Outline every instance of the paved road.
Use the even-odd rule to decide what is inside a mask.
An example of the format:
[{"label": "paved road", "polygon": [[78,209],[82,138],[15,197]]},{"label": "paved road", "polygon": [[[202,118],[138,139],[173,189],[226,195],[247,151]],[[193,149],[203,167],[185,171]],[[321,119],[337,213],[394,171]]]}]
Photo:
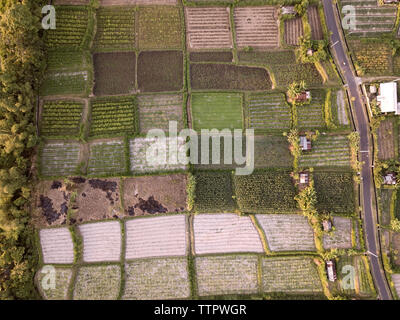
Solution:
[{"label": "paved road", "polygon": [[345,81],[348,86],[349,95],[355,98],[353,104],[354,108],[353,112],[356,128],[360,135],[360,139],[361,159],[364,163],[361,174],[362,178],[363,215],[364,225],[364,230],[366,234],[366,245],[367,249],[371,254],[369,255],[373,277],[380,299],[389,301],[392,297],[382,266],[382,262],[379,256],[379,241],[377,235],[376,211],[371,200],[374,196],[374,188],[371,168],[373,157],[370,146],[372,144],[367,113],[362,100],[362,94],[354,74],[350,66],[350,62],[345,50],[345,46],[339,34],[339,29],[335,15],[337,11],[331,0],[323,0],[324,11],[328,29],[332,32],[331,39],[331,48]]}]

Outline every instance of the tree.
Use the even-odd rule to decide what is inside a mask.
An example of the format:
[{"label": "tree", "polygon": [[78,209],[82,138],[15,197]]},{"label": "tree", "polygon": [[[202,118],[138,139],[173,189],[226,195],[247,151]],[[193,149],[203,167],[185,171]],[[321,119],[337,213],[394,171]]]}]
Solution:
[{"label": "tree", "polygon": [[304,80],[303,80],[299,82],[293,82],[289,85],[288,89],[287,94],[290,100],[295,100],[298,96],[300,94],[306,90],[306,84]]},{"label": "tree", "polygon": [[309,5],[309,1],[307,0],[302,0],[301,3],[295,5],[295,9],[298,15],[302,16],[306,13],[308,5]]},{"label": "tree", "polygon": [[297,50],[297,54],[298,60],[302,63],[313,63],[317,62],[324,61],[328,58],[328,56],[326,48],[328,44],[326,40],[311,40],[311,35],[306,35],[299,38],[300,42]]}]

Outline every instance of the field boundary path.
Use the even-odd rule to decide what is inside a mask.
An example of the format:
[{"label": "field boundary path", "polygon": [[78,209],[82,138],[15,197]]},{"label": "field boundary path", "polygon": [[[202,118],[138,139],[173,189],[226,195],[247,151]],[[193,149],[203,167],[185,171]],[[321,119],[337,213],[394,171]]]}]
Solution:
[{"label": "field boundary path", "polygon": [[372,139],[367,112],[363,102],[362,95],[359,85],[359,81],[351,67],[350,60],[347,54],[347,50],[341,28],[339,28],[339,18],[338,13],[331,0],[323,0],[323,5],[327,26],[331,34],[330,43],[330,47],[342,75],[350,97],[353,101],[352,112],[354,117],[356,128],[360,135],[360,155],[359,159],[363,162],[361,174],[361,194],[363,213],[364,228],[366,235],[366,247],[369,254],[368,256],[370,261],[372,274],[377,291],[380,299],[385,300],[391,300],[392,296],[383,267],[382,259],[380,255],[380,242],[376,204],[373,204],[373,198],[375,193],[375,189],[372,171],[372,163],[373,159],[372,148]]}]

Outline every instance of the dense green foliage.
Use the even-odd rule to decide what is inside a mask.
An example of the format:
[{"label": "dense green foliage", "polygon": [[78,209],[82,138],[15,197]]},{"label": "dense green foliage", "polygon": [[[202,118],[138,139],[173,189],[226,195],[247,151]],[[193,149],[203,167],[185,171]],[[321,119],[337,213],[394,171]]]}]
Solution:
[{"label": "dense green foliage", "polygon": [[0,275],[0,299],[25,299],[36,297],[33,280],[35,247],[33,233],[29,225],[28,201],[30,196],[30,192],[28,175],[30,168],[30,163],[29,159],[32,149],[36,143],[36,136],[33,121],[37,87],[42,74],[43,67],[42,63],[43,59],[42,43],[39,37],[40,19],[40,1],[33,0],[13,1],[2,2],[6,5],[1,9],[0,26],[0,130]]}]

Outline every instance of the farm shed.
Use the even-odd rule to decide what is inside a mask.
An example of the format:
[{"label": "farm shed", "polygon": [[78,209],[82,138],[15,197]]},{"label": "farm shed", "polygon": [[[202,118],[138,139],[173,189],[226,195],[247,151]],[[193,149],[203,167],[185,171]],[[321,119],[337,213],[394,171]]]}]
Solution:
[{"label": "farm shed", "polygon": [[382,113],[391,112],[395,112],[396,115],[400,114],[400,107],[397,100],[397,83],[393,82],[389,82],[387,83],[381,83],[380,86],[380,94],[377,98],[377,100],[380,104],[380,108]]},{"label": "farm shed", "polygon": [[283,6],[281,11],[282,15],[295,15],[296,13],[294,6]]},{"label": "farm shed", "polygon": [[307,172],[302,172],[299,174],[299,178],[300,184],[307,185],[309,184],[309,173]]},{"label": "farm shed", "polygon": [[300,136],[300,144],[302,151],[307,151],[311,150],[311,140],[309,139],[305,136]]},{"label": "farm shed", "polygon": [[305,91],[297,95],[295,100],[297,101],[295,102],[304,102],[310,99],[311,99],[311,95],[310,91]]},{"label": "farm shed", "polygon": [[384,178],[383,184],[388,185],[395,185],[396,183],[396,174],[394,173],[386,173],[388,174],[384,175],[383,180]]},{"label": "farm shed", "polygon": [[323,232],[324,231],[328,232],[332,230],[332,223],[331,221],[326,219],[327,220],[323,220],[322,224],[323,228]]},{"label": "farm shed", "polygon": [[335,262],[332,260],[328,260],[326,263],[327,274],[328,276],[329,281],[334,282],[337,278],[336,270],[335,266]]},{"label": "farm shed", "polygon": [[383,0],[383,3],[386,4],[394,4],[399,3],[399,0]]}]

